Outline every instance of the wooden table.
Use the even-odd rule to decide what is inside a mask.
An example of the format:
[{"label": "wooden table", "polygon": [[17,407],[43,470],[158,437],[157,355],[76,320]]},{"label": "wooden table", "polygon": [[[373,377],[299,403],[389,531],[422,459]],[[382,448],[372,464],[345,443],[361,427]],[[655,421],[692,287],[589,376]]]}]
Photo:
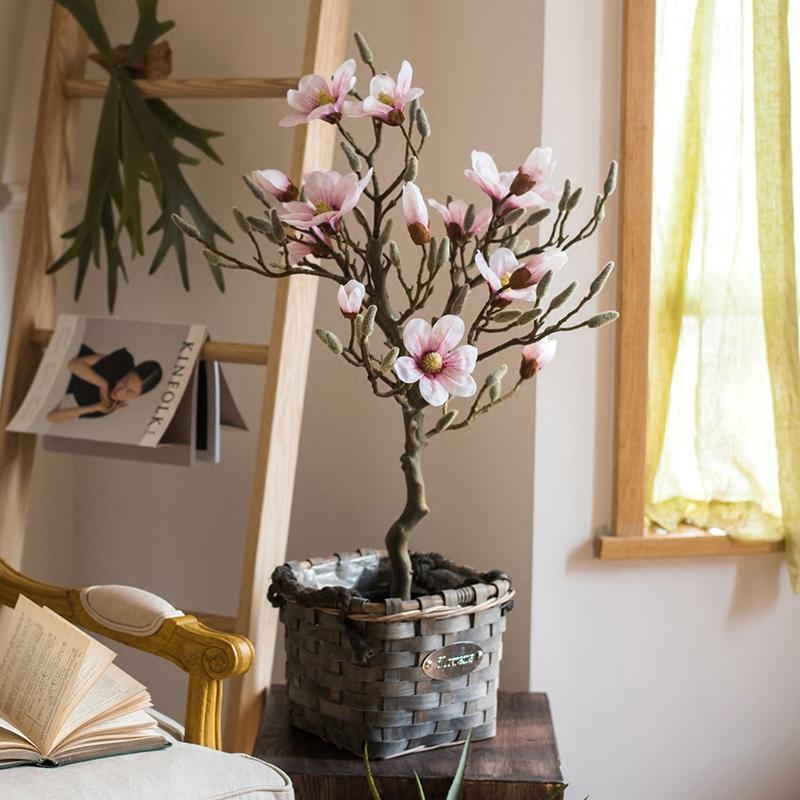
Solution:
[{"label": "wooden table", "polygon": [[[501,693],[499,697],[498,732],[496,738],[475,743],[471,746],[466,781],[462,800],[543,800],[549,796],[558,796],[556,791],[563,783],[553,725],[547,695],[540,693]],[[297,800],[371,800],[361,760],[300,730],[291,727],[288,718],[285,686],[275,686],[271,690],[253,754],[287,771],[294,783]],[[375,762],[371,765],[383,800],[419,800],[412,772],[418,772],[428,800],[443,800],[461,753],[460,745]]]}]

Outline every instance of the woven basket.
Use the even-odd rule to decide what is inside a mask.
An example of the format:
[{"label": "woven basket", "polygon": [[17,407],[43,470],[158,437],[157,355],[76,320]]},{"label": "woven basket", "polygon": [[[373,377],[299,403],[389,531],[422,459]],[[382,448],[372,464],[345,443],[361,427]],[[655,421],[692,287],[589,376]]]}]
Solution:
[{"label": "woven basket", "polygon": [[473,740],[489,738],[495,735],[497,691],[503,632],[514,592],[506,575],[499,573],[484,574],[443,560],[437,573],[473,583],[456,589],[446,589],[407,601],[391,598],[380,602],[367,599],[388,586],[388,560],[384,552],[361,549],[355,553],[289,563],[275,571],[269,596],[273,603],[281,607],[281,619],[285,626],[286,674],[292,724],[361,757],[366,741],[371,758],[383,758],[458,743],[471,731]]}]

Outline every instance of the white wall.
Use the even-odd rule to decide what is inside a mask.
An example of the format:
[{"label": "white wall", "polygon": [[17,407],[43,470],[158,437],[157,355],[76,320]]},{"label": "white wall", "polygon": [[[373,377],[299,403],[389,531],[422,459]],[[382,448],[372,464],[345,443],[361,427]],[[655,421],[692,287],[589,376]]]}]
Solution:
[{"label": "white wall", "polygon": [[[790,590],[779,555],[650,562],[600,562],[591,557],[590,534],[609,528],[613,377],[613,333],[607,329],[596,338],[581,332],[560,342],[558,356],[536,387],[532,686],[550,694],[566,778],[572,783],[568,796],[579,800],[589,794],[592,800],[672,800],[680,796],[696,800],[795,800],[800,794],[800,724],[796,710],[800,694],[798,675],[800,603]],[[542,140],[558,147],[561,178],[568,174],[588,187],[601,186],[608,160],[618,154],[618,134],[621,1],[549,0],[546,4]],[[574,263],[585,278],[614,255],[615,215],[611,215],[601,236],[584,246]]]},{"label": "white wall", "polygon": [[[792,632],[800,607],[788,589],[778,556],[653,563],[599,563],[591,557],[590,536],[609,525],[614,332],[606,330],[597,338],[583,332],[562,340],[557,358],[537,384],[535,489],[531,395],[426,454],[434,512],[419,531],[418,547],[444,550],[471,563],[509,569],[521,591],[505,655],[503,686],[532,687],[549,692],[571,798],[600,800],[794,799],[800,780],[795,754],[800,737],[795,713],[797,644]],[[607,160],[617,154],[620,0],[516,0],[501,4],[412,0],[392,4],[355,0],[353,27],[363,29],[389,69],[406,55],[414,63],[434,129],[420,183],[433,196],[469,191],[460,174],[472,146],[488,149],[513,166],[539,138],[557,149],[559,180],[568,174],[590,189],[601,183]],[[129,582],[166,594],[179,606],[234,611],[254,436],[226,437],[223,465],[185,471],[44,455],[37,466],[37,493],[25,565],[36,575],[69,582]],[[394,412],[375,401],[356,377],[317,346],[313,351],[289,552],[292,558],[378,542],[401,497],[396,455],[400,436]],[[204,1],[205,15],[187,0],[162,0],[162,15],[178,19],[178,28],[171,36],[178,75],[291,74],[299,69],[305,2],[238,0],[225,5],[234,12],[210,16],[220,5]],[[194,268],[192,294],[181,291],[173,263],[148,279],[140,262],[118,306],[120,316],[208,322],[217,339],[264,340],[269,328],[272,287],[256,278],[234,276],[224,298],[215,293],[200,261]],[[250,202],[238,176],[251,167],[287,164],[292,135],[275,126],[282,104],[231,100],[221,124],[219,103],[179,103],[201,124],[226,128],[219,145],[226,167],[204,166],[194,181],[206,205],[227,224],[229,206]],[[0,93],[2,181],[25,181],[49,4],[7,0],[0,8],[0,63],[23,59],[11,92]],[[6,324],[21,213],[0,210],[0,322]],[[181,683],[171,668],[126,655],[123,662],[152,686],[159,705],[179,715]],[[615,252],[613,212],[601,237],[574,253],[571,268],[585,278]],[[261,383],[254,369],[241,367],[226,370],[247,419],[255,427]],[[81,124],[81,156],[85,171],[91,149],[96,106],[87,102]],[[331,291],[321,287],[318,323],[331,328],[340,324]],[[113,39],[130,30],[133,11],[108,1],[101,8],[114,8]],[[103,314],[102,287],[94,285],[79,309]],[[59,280],[60,307],[69,310],[69,276]],[[354,459],[351,430],[363,431]]]}]

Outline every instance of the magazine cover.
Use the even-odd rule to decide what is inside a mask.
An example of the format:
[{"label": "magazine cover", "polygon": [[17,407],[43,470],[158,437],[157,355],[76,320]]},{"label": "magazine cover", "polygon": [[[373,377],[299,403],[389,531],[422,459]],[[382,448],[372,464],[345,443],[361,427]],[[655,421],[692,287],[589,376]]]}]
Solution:
[{"label": "magazine cover", "polygon": [[153,323],[73,315],[60,315],[33,382],[21,406],[8,426],[8,431],[45,434],[49,436],[151,448],[157,448],[170,427],[188,387],[192,385],[196,363],[207,336],[206,326],[197,325]]}]

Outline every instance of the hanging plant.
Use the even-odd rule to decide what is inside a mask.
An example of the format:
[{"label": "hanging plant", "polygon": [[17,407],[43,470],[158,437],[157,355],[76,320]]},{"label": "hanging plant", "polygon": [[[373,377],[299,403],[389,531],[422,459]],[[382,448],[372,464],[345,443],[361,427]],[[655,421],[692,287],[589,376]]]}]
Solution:
[{"label": "hanging plant", "polygon": [[[108,88],[103,102],[95,144],[85,208],[81,222],[61,237],[72,241],[66,251],[47,269],[50,274],[77,260],[77,271],[74,298],[79,299],[91,261],[100,270],[105,250],[108,307],[113,312],[120,273],[127,282],[127,274],[120,241],[125,231],[131,243],[131,257],[144,254],[140,187],[142,180],[151,186],[159,206],[160,214],[146,232],[162,236],[149,266],[149,275],[155,272],[172,249],[177,258],[185,290],[190,287],[186,248],[181,234],[171,222],[171,216],[185,209],[205,238],[232,240],[204,209],[183,175],[182,166],[199,164],[199,159],[184,154],[176,144],[181,139],[217,163],[223,163],[209,142],[222,133],[191,125],[160,99],[145,99],[135,82],[137,78],[165,78],[171,71],[171,52],[168,43],[155,41],[175,26],[173,21],[157,21],[157,0],[136,0],[140,17],[131,44],[112,47],[93,0],[55,0],[72,14],[98,52],[90,57],[109,73]],[[224,279],[218,265],[209,265],[218,288],[224,292]]]}]

